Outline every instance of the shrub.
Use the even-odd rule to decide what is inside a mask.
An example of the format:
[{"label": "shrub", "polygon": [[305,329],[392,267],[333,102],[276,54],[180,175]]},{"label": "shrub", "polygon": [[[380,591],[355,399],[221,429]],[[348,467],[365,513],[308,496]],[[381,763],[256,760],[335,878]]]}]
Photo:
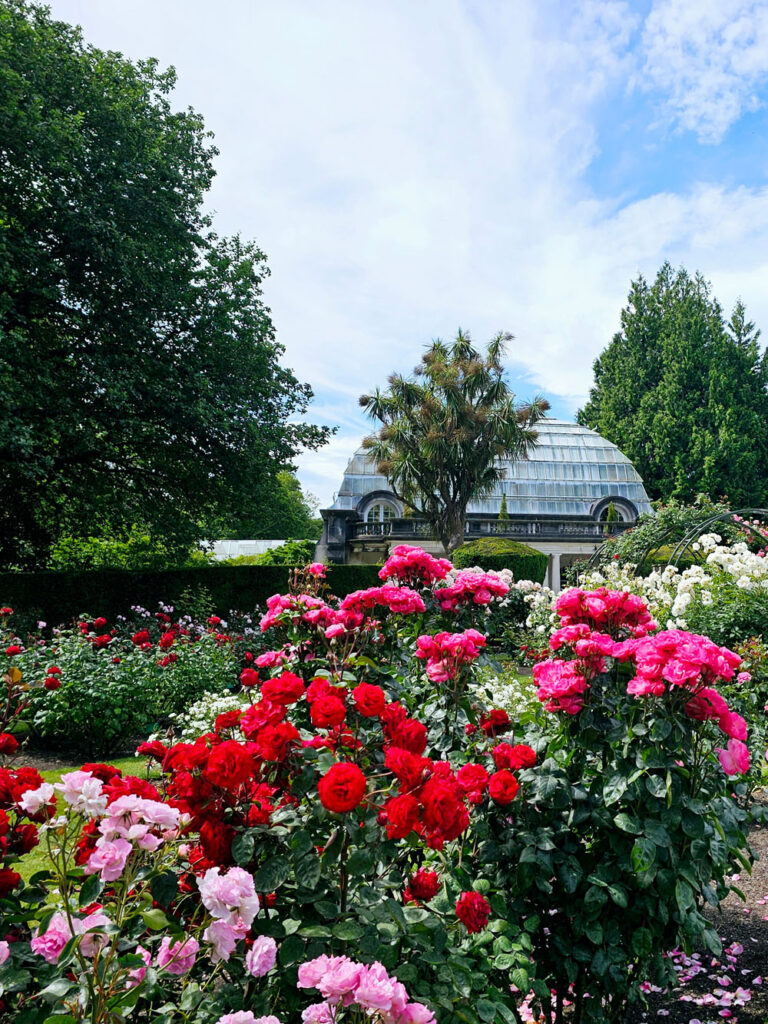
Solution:
[{"label": "shrub", "polygon": [[548,565],[548,556],[526,545],[508,539],[488,537],[476,540],[463,544],[453,553],[453,563],[458,568],[464,568],[476,565],[482,565],[484,569],[497,571],[508,569],[512,571],[516,580],[529,579],[535,582],[543,581]]},{"label": "shrub", "polygon": [[157,570],[207,564],[211,556],[198,549],[170,549],[162,538],[154,537],[137,526],[133,526],[125,538],[113,537],[77,537],[68,535],[60,537],[52,546],[49,561],[49,568],[55,571],[76,571],[110,569],[143,570]]}]

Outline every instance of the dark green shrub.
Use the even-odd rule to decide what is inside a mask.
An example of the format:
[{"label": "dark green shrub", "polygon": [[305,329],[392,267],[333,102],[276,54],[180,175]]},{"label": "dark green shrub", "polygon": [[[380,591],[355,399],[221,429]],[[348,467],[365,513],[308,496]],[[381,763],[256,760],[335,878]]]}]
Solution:
[{"label": "dark green shrub", "polygon": [[[160,601],[182,607],[182,594],[205,588],[211,595],[210,612],[225,616],[233,609],[247,611],[265,605],[267,598],[276,593],[286,591],[290,569],[286,566],[267,566],[239,565],[142,572],[117,571],[0,573],[0,604],[12,606],[18,617],[24,616],[29,621],[43,620],[50,626],[68,622],[86,612],[94,616],[101,615],[114,622],[118,615],[128,615],[132,606],[139,605],[154,610]],[[332,565],[327,568],[327,578],[332,591],[338,596],[379,584],[378,566]]]},{"label": "dark green shrub", "polygon": [[528,579],[538,582],[543,581],[548,562],[548,556],[524,544],[503,538],[487,537],[463,544],[453,552],[452,561],[457,568],[466,568],[478,565],[487,570],[499,571],[503,569],[510,569],[517,580]]}]

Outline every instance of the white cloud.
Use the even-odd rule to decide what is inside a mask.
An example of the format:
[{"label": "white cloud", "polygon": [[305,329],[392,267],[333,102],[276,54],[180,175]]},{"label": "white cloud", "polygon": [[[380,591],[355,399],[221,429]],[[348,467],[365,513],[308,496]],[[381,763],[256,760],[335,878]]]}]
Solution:
[{"label": "white cloud", "polygon": [[[207,0],[51,0],[55,16],[83,23],[87,40],[137,57],[150,54],[179,70],[176,102],[201,111],[221,150],[212,200],[220,230],[257,238],[273,269],[265,291],[290,366],[320,394],[312,418],[342,426],[328,448],[300,459],[302,481],[326,504],[339,484],[346,462],[369,427],[357,408],[356,395],[417,364],[422,346],[463,326],[481,343],[502,327],[517,335],[510,354],[532,385],[520,398],[545,388],[576,410],[591,385],[593,360],[614,333],[630,282],[639,270],[652,276],[665,258],[708,274],[726,307],[741,293],[751,317],[768,326],[768,304],[761,275],[768,244],[768,202],[765,191],[697,182],[694,167],[684,191],[661,191],[630,203],[592,194],[583,176],[601,147],[594,110],[629,88],[639,57],[632,47],[642,25],[626,3],[529,0],[501,3],[430,0],[362,4],[354,0],[230,0],[213,10]],[[676,119],[699,132],[729,124],[717,97],[735,96],[739,111],[753,103],[762,73],[762,8],[721,0],[720,4],[659,2],[645,22],[644,56]],[[711,37],[716,43],[710,62],[727,70],[720,92],[712,92],[695,70]]]},{"label": "white cloud", "polygon": [[763,105],[759,90],[768,76],[768,4],[760,0],[656,0],[644,26],[643,39],[645,58],[640,77],[643,86],[660,90],[665,94],[664,107],[667,117],[682,128],[696,132],[700,140],[707,143],[719,143],[730,126],[745,112],[754,111]]}]

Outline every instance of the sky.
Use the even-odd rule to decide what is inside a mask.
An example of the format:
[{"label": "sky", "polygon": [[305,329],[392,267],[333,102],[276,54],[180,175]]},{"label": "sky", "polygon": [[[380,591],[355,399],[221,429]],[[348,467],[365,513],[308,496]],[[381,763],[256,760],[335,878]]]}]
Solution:
[{"label": "sky", "polygon": [[652,278],[664,260],[703,273],[728,313],[741,297],[752,320],[768,329],[768,0],[248,0],[48,0],[55,18],[82,25],[87,42],[136,58],[151,56],[178,70],[173,104],[200,112],[220,151],[208,204],[219,234],[238,233],[259,243],[272,268],[264,294],[285,353],[282,361],[316,392],[307,419],[339,428],[327,447],[297,459],[301,483],[326,508],[338,488],[347,461],[371,428],[356,400],[396,371],[409,374],[432,339],[449,340],[460,326],[481,346],[501,329],[513,332],[507,365],[510,382],[521,401],[544,394],[559,418],[572,419],[592,386],[592,364],[617,329],[630,283],[640,273]]}]

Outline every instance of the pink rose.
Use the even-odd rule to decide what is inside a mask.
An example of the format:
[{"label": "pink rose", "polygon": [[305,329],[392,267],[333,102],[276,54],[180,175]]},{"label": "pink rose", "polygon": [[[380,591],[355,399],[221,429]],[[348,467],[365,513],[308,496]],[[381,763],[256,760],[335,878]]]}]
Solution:
[{"label": "pink rose", "polygon": [[127,859],[133,848],[131,843],[124,839],[120,838],[113,841],[100,840],[95,850],[90,856],[84,869],[86,874],[100,873],[102,881],[115,881],[122,875]]},{"label": "pink rose", "polygon": [[276,961],[277,947],[275,940],[271,937],[262,935],[256,938],[245,959],[245,966],[250,975],[254,977],[262,977],[274,967]]}]

